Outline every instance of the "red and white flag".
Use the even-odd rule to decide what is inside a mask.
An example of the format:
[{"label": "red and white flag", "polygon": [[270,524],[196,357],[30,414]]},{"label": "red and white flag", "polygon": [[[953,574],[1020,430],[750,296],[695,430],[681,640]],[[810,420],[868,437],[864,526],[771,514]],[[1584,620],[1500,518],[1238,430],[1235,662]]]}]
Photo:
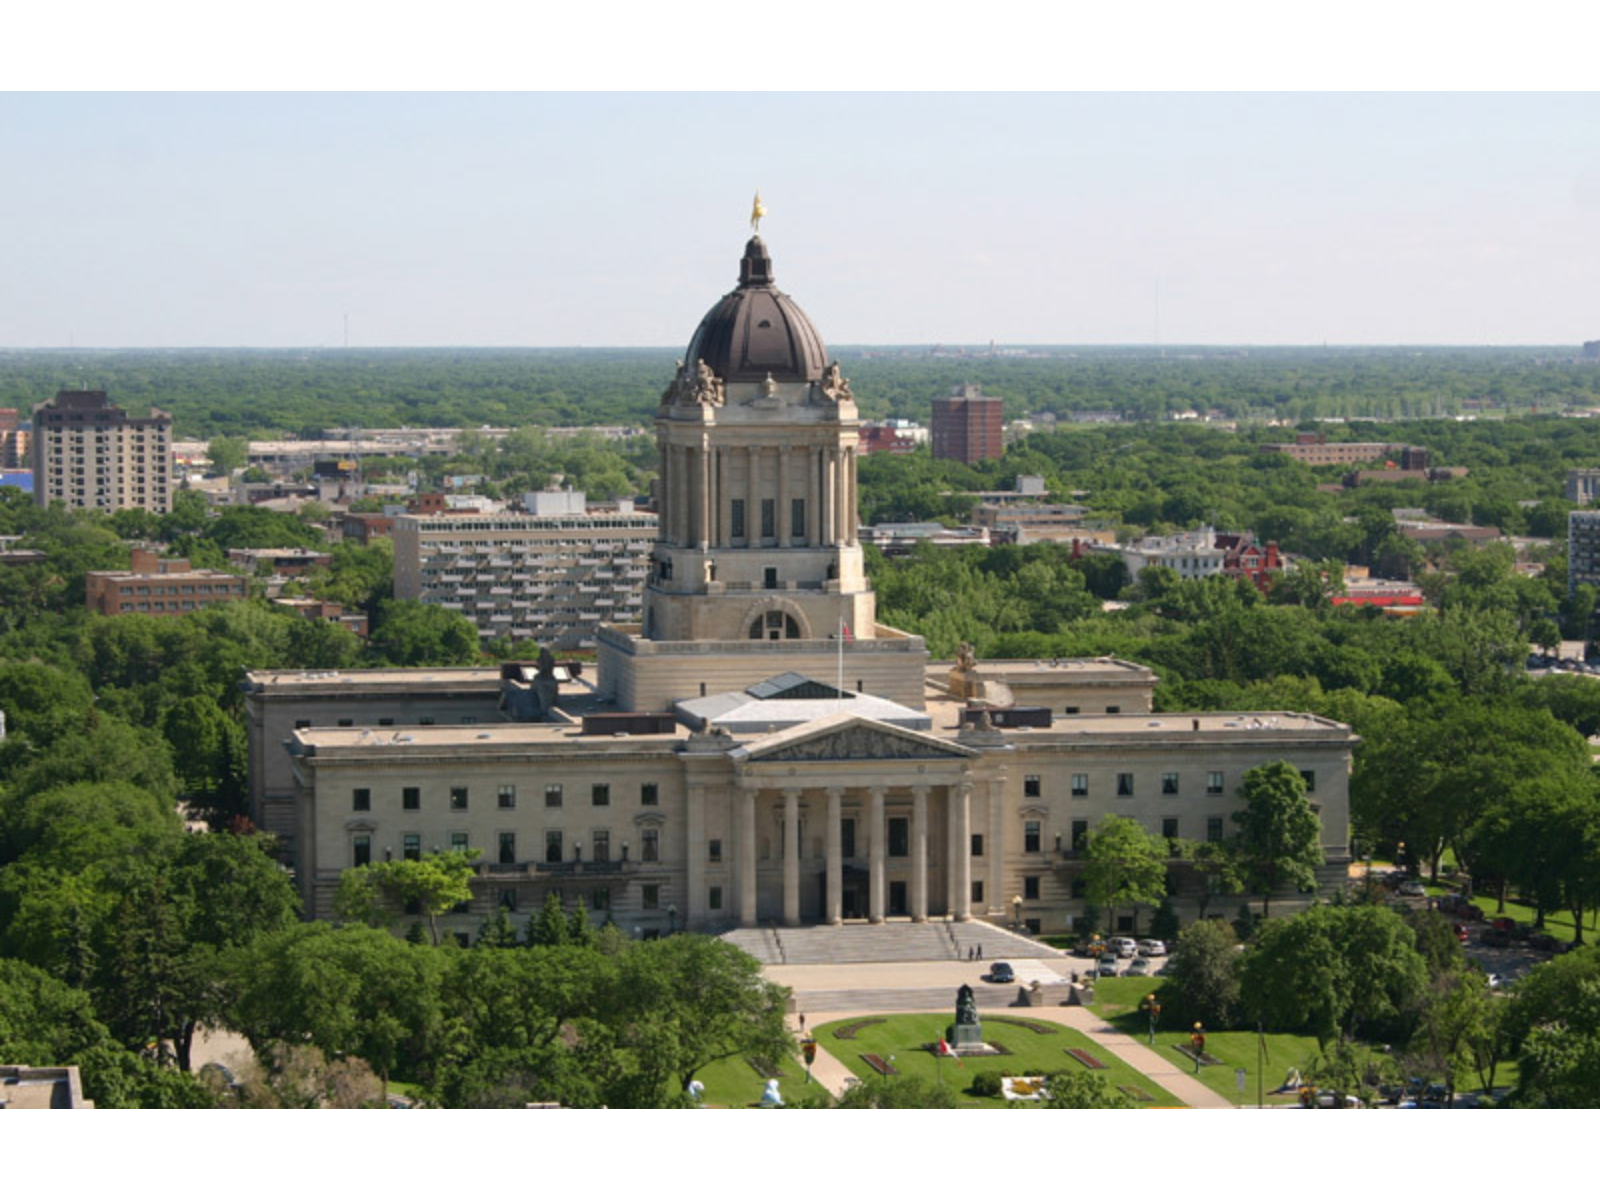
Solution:
[{"label": "red and white flag", "polygon": [[948,1043],[945,1039],[941,1038],[938,1044],[938,1053],[942,1056],[956,1059],[958,1066],[962,1064],[958,1054]]}]

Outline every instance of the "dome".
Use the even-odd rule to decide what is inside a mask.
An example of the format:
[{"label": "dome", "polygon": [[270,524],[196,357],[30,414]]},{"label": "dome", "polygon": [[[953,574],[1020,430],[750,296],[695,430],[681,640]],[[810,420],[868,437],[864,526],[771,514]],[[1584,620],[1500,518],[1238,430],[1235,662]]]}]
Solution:
[{"label": "dome", "polygon": [[773,286],[772,265],[763,240],[757,235],[748,241],[741,263],[739,286],[719,300],[702,320],[689,345],[685,361],[692,369],[698,360],[704,360],[713,373],[724,382],[762,382],[770,374],[776,382],[812,382],[820,379],[827,364],[826,346],[810,320],[794,301]]}]

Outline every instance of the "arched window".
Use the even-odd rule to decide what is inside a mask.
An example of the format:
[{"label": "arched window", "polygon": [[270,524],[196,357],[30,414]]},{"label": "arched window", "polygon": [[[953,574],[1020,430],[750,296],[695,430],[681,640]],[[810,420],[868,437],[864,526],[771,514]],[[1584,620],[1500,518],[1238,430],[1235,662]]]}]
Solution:
[{"label": "arched window", "polygon": [[749,636],[751,640],[774,640],[799,639],[801,635],[798,625],[793,616],[781,611],[768,611],[756,618],[750,627]]}]

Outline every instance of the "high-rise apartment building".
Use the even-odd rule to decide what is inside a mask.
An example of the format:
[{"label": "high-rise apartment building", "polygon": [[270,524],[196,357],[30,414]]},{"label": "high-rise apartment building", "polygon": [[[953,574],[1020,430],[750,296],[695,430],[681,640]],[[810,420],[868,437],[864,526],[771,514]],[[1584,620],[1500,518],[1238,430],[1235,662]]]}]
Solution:
[{"label": "high-rise apartment building", "polygon": [[28,464],[29,432],[20,428],[20,415],[18,410],[13,408],[0,408],[0,468],[9,469],[26,468]]},{"label": "high-rise apartment building", "polygon": [[503,635],[559,649],[589,648],[603,622],[637,622],[657,525],[655,514],[585,509],[583,495],[575,493],[576,511],[548,514],[506,512],[397,516],[393,527],[395,596],[436,604],[469,618],[485,638]]},{"label": "high-rise apartment building", "polygon": [[1600,510],[1580,510],[1569,513],[1568,552],[1568,591],[1570,597],[1580,585],[1600,585]]},{"label": "high-rise apartment building", "polygon": [[172,482],[171,415],[152,407],[147,417],[132,417],[109,401],[104,391],[63,391],[34,410],[33,448],[34,492],[37,503],[44,507],[58,499],[71,508],[93,508],[108,511],[140,507],[154,514],[170,511]]},{"label": "high-rise apartment building", "polygon": [[934,399],[932,413],[932,453],[935,458],[954,459],[970,464],[989,459],[999,459],[1004,453],[1002,413],[1004,403],[1001,399],[984,395],[978,386],[968,384],[955,387],[949,396]]}]

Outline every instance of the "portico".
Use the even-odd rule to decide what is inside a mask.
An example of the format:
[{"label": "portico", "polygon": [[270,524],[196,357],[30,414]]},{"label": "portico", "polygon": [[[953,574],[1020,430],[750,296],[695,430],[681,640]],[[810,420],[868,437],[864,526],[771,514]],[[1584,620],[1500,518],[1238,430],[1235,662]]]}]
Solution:
[{"label": "portico", "polygon": [[[790,926],[819,921],[835,924],[862,912],[874,924],[899,915],[920,922],[939,915],[966,921],[970,916],[970,812],[979,753],[956,742],[843,713],[771,735],[731,751],[739,923],[746,926],[773,919]],[[865,896],[852,884],[865,875]]]}]

